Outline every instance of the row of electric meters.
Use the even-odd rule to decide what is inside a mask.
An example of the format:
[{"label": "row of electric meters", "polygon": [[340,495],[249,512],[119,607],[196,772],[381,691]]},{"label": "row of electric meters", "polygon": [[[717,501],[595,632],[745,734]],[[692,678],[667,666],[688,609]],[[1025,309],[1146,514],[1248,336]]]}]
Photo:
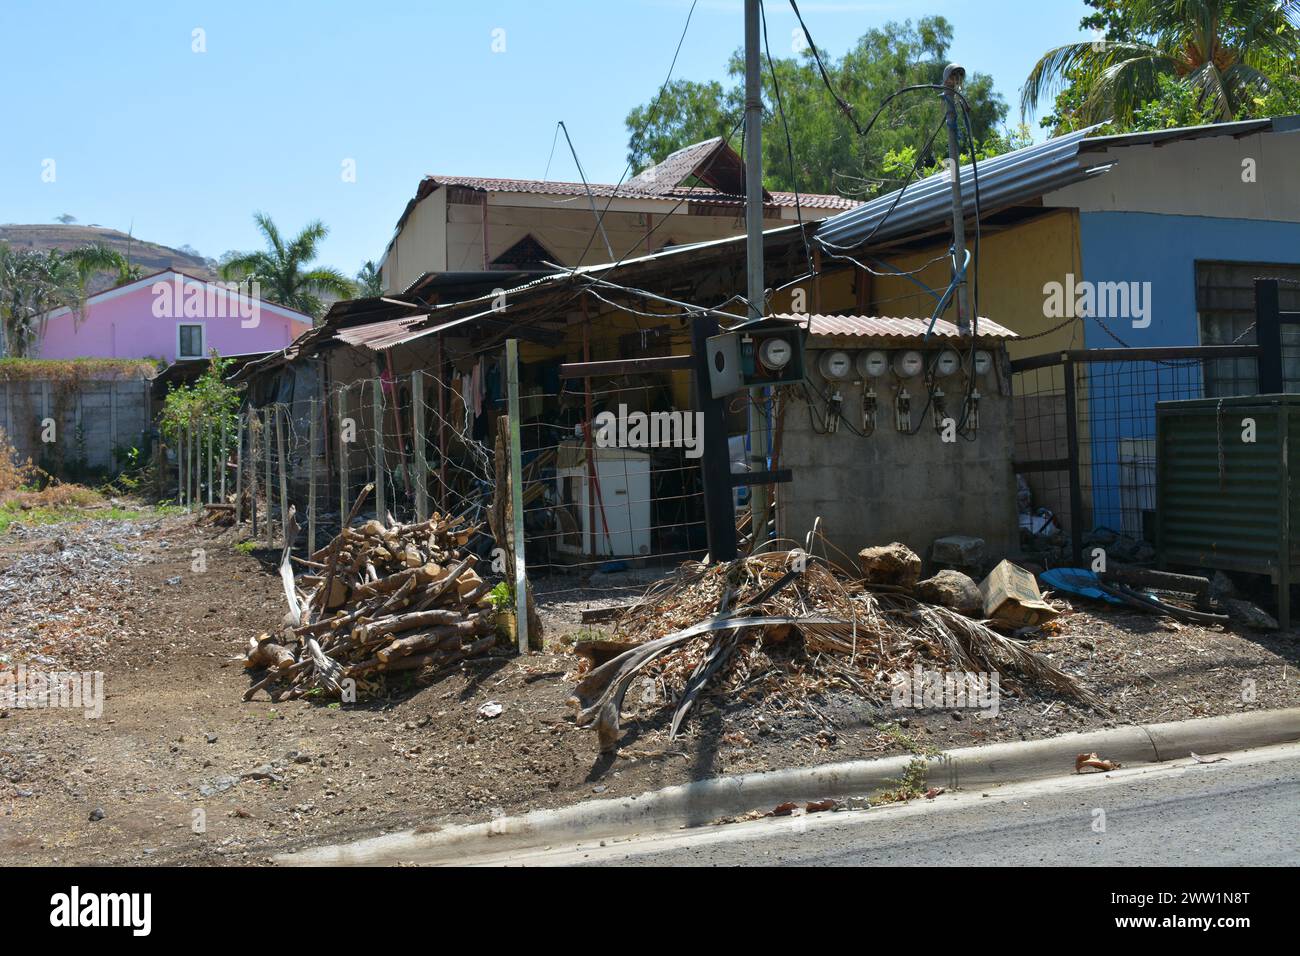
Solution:
[{"label": "row of electric meters", "polygon": [[[818,358],[817,367],[823,379],[829,382],[878,379],[891,372],[900,379],[912,379],[927,373],[936,380],[951,377],[963,369],[963,355],[954,349],[945,349],[932,354],[927,366],[926,355],[920,351],[910,349],[890,352],[879,350],[865,350],[854,353],[843,350],[823,350]],[[978,349],[972,357],[974,374],[981,377],[991,370],[993,361],[991,353]]]}]

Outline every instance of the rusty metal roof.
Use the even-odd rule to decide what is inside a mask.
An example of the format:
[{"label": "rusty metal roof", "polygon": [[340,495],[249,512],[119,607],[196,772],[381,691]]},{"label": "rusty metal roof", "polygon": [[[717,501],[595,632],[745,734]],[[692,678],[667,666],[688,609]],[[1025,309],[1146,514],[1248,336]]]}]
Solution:
[{"label": "rusty metal roof", "polygon": [[[783,314],[774,318],[791,320],[807,326],[811,335],[907,339],[924,338],[931,325],[931,318],[822,315],[801,315]],[[979,338],[1000,339],[1017,338],[1016,333],[982,316],[978,320],[976,330]],[[934,321],[932,337],[959,338],[960,334],[954,324],[944,319]]]}]

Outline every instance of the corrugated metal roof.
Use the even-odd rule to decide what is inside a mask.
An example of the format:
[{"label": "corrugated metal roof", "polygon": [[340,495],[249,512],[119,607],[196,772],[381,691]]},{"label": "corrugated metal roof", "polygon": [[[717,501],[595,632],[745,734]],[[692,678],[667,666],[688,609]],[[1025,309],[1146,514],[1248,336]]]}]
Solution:
[{"label": "corrugated metal roof", "polygon": [[[790,320],[806,326],[811,335],[887,338],[923,338],[930,326],[931,318],[822,315],[801,315],[783,314],[774,317]],[[978,338],[1001,339],[1015,339],[1018,334],[982,316],[977,323]],[[956,326],[947,320],[937,319],[931,337],[952,338],[961,337]]]},{"label": "corrugated metal roof", "polygon": [[1081,145],[1081,151],[1090,152],[1119,147],[1162,144],[1168,142],[1223,136],[1242,136],[1265,132],[1291,132],[1300,130],[1300,115],[1288,116],[1175,128],[1155,131],[1109,135],[1089,138]]},{"label": "corrugated metal roof", "polygon": [[[822,221],[817,227],[816,239],[829,251],[856,249],[866,241],[881,242],[938,227],[951,220],[952,204],[950,174],[942,171],[901,190],[885,194],[857,208]],[[981,212],[1026,202],[1054,190],[1109,171],[1111,164],[1088,167],[1079,159],[1080,145],[1087,134],[1099,127],[1093,127],[983,161],[978,164]],[[972,169],[968,164],[960,168],[964,214],[973,215],[975,202]]]},{"label": "corrugated metal roof", "polygon": [[[1050,192],[1109,171],[1114,166],[1099,157],[1085,158],[1085,154],[1099,153],[1114,148],[1222,136],[1241,136],[1261,132],[1288,132],[1300,130],[1300,115],[1088,138],[1104,123],[979,162],[981,213],[1034,200]],[[951,185],[947,172],[934,175],[903,189],[901,199],[896,191],[876,198],[859,207],[825,220],[817,226],[817,240],[829,251],[856,249],[866,242],[878,243],[919,233],[942,226],[951,220]],[[974,215],[974,179],[971,166],[965,164],[960,171],[964,212],[968,218]]]}]

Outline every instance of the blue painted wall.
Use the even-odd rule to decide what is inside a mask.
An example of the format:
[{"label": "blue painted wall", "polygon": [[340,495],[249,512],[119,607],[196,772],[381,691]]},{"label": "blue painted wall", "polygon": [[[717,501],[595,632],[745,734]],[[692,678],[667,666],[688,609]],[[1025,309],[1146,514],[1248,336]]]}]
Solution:
[{"label": "blue painted wall", "polygon": [[[1079,215],[1083,278],[1090,282],[1151,282],[1151,325],[1144,329],[1133,328],[1132,319],[1105,319],[1105,324],[1128,346],[1139,347],[1200,345],[1196,304],[1195,263],[1200,260],[1282,263],[1300,263],[1300,223],[1291,223],[1121,212],[1094,212]],[[1154,400],[1193,397],[1188,390],[1201,386],[1197,369],[1127,364],[1095,366],[1091,374],[1094,387],[1088,397],[1093,460],[1092,470],[1095,525],[1120,529],[1123,518],[1119,491],[1118,447],[1121,438],[1155,438]],[[1085,321],[1085,344],[1089,349],[1120,346],[1094,318]]]}]

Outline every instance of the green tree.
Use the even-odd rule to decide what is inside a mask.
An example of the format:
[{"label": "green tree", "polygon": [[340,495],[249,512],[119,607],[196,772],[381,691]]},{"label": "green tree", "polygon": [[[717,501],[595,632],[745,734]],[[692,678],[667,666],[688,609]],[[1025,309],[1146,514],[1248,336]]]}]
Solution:
[{"label": "green tree", "polygon": [[313,268],[309,265],[317,258],[319,245],[328,234],[328,228],[318,220],[309,223],[292,239],[285,241],[273,221],[265,213],[257,212],[253,217],[266,242],[267,249],[263,251],[228,253],[221,263],[219,271],[223,279],[259,283],[262,295],[270,301],[304,312],[317,320],[324,314],[325,306],[322,296],[331,296],[337,299],[351,299],[355,290],[352,282],[337,269],[319,266]]},{"label": "green tree", "polygon": [[384,291],[382,275],[380,270],[373,260],[367,260],[358,272],[355,281],[357,297],[374,297],[382,295]]},{"label": "green tree", "polygon": [[80,271],[72,258],[58,250],[13,250],[8,243],[0,242],[0,356],[33,357],[38,353],[49,312],[65,307],[71,309],[76,320],[80,319],[84,306],[84,286]]},{"label": "green tree", "polygon": [[143,271],[140,265],[131,262],[129,257],[101,242],[93,242],[70,252],[69,256],[77,266],[83,285],[92,275],[105,272],[112,275],[113,288],[124,286],[142,277]]},{"label": "green tree", "polygon": [[[924,165],[931,166],[943,156],[947,142],[942,132],[930,142],[945,113],[941,98],[934,91],[909,92],[893,102],[865,140],[859,136],[825,87],[810,50],[794,57],[763,59],[764,105],[764,181],[770,189],[866,195],[898,185],[907,171],[896,177],[885,173],[885,158],[910,146],[923,156]],[[951,25],[942,17],[925,17],[916,22],[890,23],[869,31],[839,60],[822,56],[832,83],[863,126],[889,94],[906,85],[940,82],[954,34]],[[637,168],[660,161],[677,148],[735,130],[743,113],[743,55],[737,51],[729,62],[730,85],[676,81],[658,100],[629,112],[626,122],[630,134],[628,159]],[[964,91],[972,107],[972,125],[978,143],[993,139],[1008,110],[986,73],[969,74]],[[788,126],[794,159],[793,170],[784,127]],[[772,72],[781,93],[778,109]]]},{"label": "green tree", "polygon": [[1194,111],[1223,122],[1251,114],[1256,99],[1267,94],[1280,78],[1294,71],[1294,61],[1300,49],[1299,0],[1088,0],[1095,12],[1082,20],[1084,28],[1098,31],[1094,39],[1060,46],[1046,52],[1033,67],[1021,91],[1021,113],[1032,114],[1043,100],[1056,96],[1055,129],[1061,130],[1113,119],[1121,128],[1131,127],[1144,105],[1172,94],[1165,78],[1194,92]]}]

